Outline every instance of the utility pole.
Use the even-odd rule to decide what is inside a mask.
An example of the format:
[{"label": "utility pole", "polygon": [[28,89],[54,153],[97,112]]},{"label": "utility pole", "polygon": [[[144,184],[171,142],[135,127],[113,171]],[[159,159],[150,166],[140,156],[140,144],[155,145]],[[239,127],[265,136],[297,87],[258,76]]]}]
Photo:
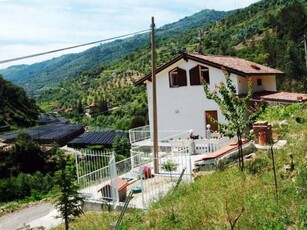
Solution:
[{"label": "utility pole", "polygon": [[157,101],[156,82],[156,62],[155,43],[155,28],[154,17],[152,17],[151,22],[151,51],[152,59],[151,57],[152,71],[152,88],[153,108],[153,146],[154,166],[154,173],[157,174],[159,173],[158,151],[158,133],[157,114]]}]

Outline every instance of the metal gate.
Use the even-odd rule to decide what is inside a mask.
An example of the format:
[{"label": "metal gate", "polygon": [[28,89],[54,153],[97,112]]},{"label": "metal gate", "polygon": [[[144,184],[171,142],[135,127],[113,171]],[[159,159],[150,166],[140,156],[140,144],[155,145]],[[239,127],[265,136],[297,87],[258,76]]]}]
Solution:
[{"label": "metal gate", "polygon": [[103,197],[111,202],[112,202],[114,209],[118,204],[119,200],[117,180],[117,174],[115,158],[114,154],[110,152],[102,152],[90,150],[85,150],[83,151],[75,151],[75,159],[77,176],[77,180],[80,187],[80,192],[86,199],[91,200],[97,200],[101,201]]}]

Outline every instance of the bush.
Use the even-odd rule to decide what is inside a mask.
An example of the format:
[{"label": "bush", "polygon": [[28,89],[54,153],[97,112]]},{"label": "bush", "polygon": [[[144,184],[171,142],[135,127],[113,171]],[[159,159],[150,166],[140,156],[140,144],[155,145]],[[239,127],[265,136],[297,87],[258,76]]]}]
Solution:
[{"label": "bush", "polygon": [[294,103],[290,105],[282,105],[270,106],[266,108],[264,113],[262,113],[259,117],[259,119],[265,120],[276,121],[280,121],[286,119],[287,119],[297,111],[298,111],[301,109],[302,105],[298,103]]},{"label": "bush", "polygon": [[266,168],[269,163],[269,162],[268,158],[264,157],[259,157],[255,159],[247,164],[247,168],[249,173],[254,175],[260,172],[265,168]]},{"label": "bush", "polygon": [[12,177],[5,179],[0,179],[0,202],[5,202],[23,199],[27,197],[31,197],[30,201],[41,199],[45,193],[46,195],[50,191],[53,186],[52,180],[51,176],[47,174],[45,177],[41,172],[37,172],[32,175],[21,173],[16,177]]}]

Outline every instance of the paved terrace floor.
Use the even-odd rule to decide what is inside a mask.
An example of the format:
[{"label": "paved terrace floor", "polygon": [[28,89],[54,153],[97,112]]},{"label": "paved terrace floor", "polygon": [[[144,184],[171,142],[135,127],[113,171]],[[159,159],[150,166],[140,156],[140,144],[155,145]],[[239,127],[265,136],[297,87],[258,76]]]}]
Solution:
[{"label": "paved terrace floor", "polygon": [[[143,189],[143,193],[134,193],[133,198],[130,202],[131,207],[142,209],[147,207],[144,206],[152,201],[156,200],[163,195],[169,191],[175,186],[180,174],[184,167],[186,173],[182,180],[185,181],[192,181],[192,175],[190,175],[194,167],[194,162],[203,158],[210,153],[205,153],[203,154],[191,155],[191,165],[188,161],[183,165],[179,162],[182,162],[182,158],[178,155],[174,154],[170,155],[166,155],[160,160],[160,164],[170,159],[177,165],[177,171],[171,173],[166,171],[160,170],[159,174],[155,174],[153,170],[153,162],[146,163],[146,166],[151,167],[154,177],[142,180],[136,177],[140,174],[136,173],[141,169],[140,168],[136,168],[132,171],[128,173],[118,176],[122,178],[129,178],[133,179],[129,184],[127,188],[127,195],[131,189],[137,186],[141,186]],[[105,185],[110,183],[110,181],[105,181],[105,182],[95,185],[90,186],[80,190],[80,192],[90,197],[91,201],[92,200],[102,201],[102,193],[97,191]],[[186,155],[184,159],[188,160],[190,158]]]}]

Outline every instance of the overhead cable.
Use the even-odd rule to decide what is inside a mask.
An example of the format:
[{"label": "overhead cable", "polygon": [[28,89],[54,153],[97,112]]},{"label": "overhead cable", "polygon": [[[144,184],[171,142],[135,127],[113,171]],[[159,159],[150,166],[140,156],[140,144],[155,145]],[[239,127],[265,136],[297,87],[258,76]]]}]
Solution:
[{"label": "overhead cable", "polygon": [[19,57],[11,59],[4,60],[0,61],[0,64],[11,62],[19,60],[31,58],[35,57],[49,54],[67,50],[77,48],[94,44],[108,41],[125,37],[139,34],[144,33],[150,31],[150,29],[145,29],[147,30],[144,30],[128,34],[118,36],[101,40],[96,41],[82,44],[68,47],[54,50],[49,51],[35,54]]}]

